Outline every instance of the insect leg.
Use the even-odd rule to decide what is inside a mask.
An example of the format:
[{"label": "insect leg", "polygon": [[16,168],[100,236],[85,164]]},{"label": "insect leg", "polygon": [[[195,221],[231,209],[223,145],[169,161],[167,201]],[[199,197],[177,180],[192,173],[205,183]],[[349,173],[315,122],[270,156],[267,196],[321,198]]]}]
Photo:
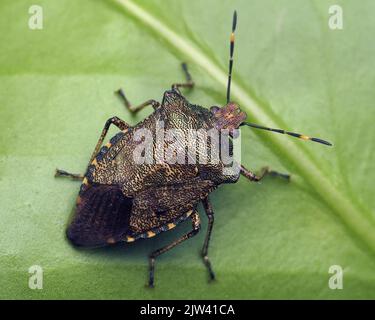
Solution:
[{"label": "insect leg", "polygon": [[207,268],[209,273],[210,279],[210,280],[214,280],[215,279],[215,275],[212,269],[211,263],[207,255],[208,253],[208,248],[212,230],[214,221],[214,213],[212,209],[212,206],[210,202],[208,197],[207,197],[202,201],[208,220],[208,225],[207,232],[206,234],[204,243],[201,254],[203,259],[203,261]]},{"label": "insect leg", "polygon": [[155,260],[158,256],[168,251],[182,242],[194,236],[199,232],[200,228],[200,218],[197,212],[193,212],[191,216],[192,224],[193,229],[189,232],[168,245],[165,246],[153,252],[149,255],[149,287],[154,287],[154,278]]},{"label": "insect leg", "polygon": [[92,161],[93,161],[100,149],[102,144],[111,124],[115,125],[117,127],[121,130],[125,130],[131,127],[126,122],[115,116],[116,117],[109,118],[106,122],[103,129],[95,148],[90,159],[89,165],[90,165]]},{"label": "insect leg", "polygon": [[253,181],[257,182],[261,180],[267,175],[276,176],[281,177],[288,180],[290,179],[290,175],[277,172],[277,171],[270,170],[269,167],[264,167],[261,169],[261,173],[258,175],[245,168],[245,167],[241,165],[241,169],[240,170],[241,174],[247,178],[251,181]]},{"label": "insect leg", "polygon": [[[96,146],[92,155],[90,159],[89,166],[93,160],[98,152],[101,146],[111,124],[112,124],[116,125],[120,130],[124,130],[131,127],[127,124],[127,123],[117,117],[113,117],[109,119],[106,122]],[[69,177],[73,179],[74,180],[83,180],[84,176],[81,174],[75,174],[64,171],[65,170],[56,169],[55,176],[56,177]]]},{"label": "insect leg", "polygon": [[125,105],[128,110],[133,113],[136,113],[141,110],[147,106],[151,105],[154,109],[155,110],[160,106],[159,102],[156,101],[152,99],[146,101],[137,106],[133,106],[127,98],[123,90],[121,88],[114,92],[119,96]]},{"label": "insect leg", "polygon": [[73,180],[77,180],[79,181],[83,180],[84,176],[81,174],[75,174],[64,171],[65,170],[56,169],[55,176],[56,177],[69,177],[73,179]]},{"label": "insect leg", "polygon": [[187,65],[186,63],[182,63],[181,65],[184,72],[186,78],[186,82],[184,83],[176,83],[172,84],[172,89],[175,90],[179,91],[179,88],[183,87],[188,88],[193,88],[194,86],[194,81],[193,81],[191,76],[188,70]]}]

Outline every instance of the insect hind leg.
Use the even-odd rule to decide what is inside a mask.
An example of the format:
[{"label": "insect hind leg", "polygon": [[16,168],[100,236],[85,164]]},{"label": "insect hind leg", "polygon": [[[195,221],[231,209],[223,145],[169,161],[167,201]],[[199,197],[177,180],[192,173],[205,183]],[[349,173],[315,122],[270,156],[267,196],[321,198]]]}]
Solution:
[{"label": "insect hind leg", "polygon": [[179,92],[179,88],[183,87],[186,88],[193,88],[195,84],[188,70],[187,64],[186,63],[182,63],[181,66],[185,75],[186,81],[187,82],[181,83],[176,83],[172,84],[171,88]]},{"label": "insect hind leg", "polygon": [[114,125],[123,131],[130,128],[130,126],[126,122],[119,118],[115,116],[108,119],[105,124],[98,141],[93,152],[88,165],[90,165],[98,153],[111,125]]},{"label": "insect hind leg", "polygon": [[199,232],[201,224],[200,223],[200,219],[199,215],[197,211],[194,211],[190,217],[192,221],[192,230],[186,234],[182,236],[173,242],[163,247],[152,252],[149,256],[149,281],[148,286],[152,288],[153,286],[154,288],[154,277],[155,263],[155,259],[160,255],[164,253],[165,253],[179,244],[184,241],[194,236]]},{"label": "insect hind leg", "polygon": [[73,180],[82,181],[84,177],[82,174],[80,174],[70,173],[64,170],[56,169],[55,176],[56,177],[68,177],[72,179]]},{"label": "insect hind leg", "polygon": [[[92,162],[98,153],[103,142],[108,132],[109,128],[112,124],[119,128],[121,130],[125,130],[131,127],[124,121],[117,117],[112,117],[107,120],[102,131],[98,141],[92,154],[88,165],[89,166]],[[74,180],[83,180],[84,176],[81,174],[70,173],[64,170],[56,169],[55,176],[56,177],[69,177],[73,179]]]}]

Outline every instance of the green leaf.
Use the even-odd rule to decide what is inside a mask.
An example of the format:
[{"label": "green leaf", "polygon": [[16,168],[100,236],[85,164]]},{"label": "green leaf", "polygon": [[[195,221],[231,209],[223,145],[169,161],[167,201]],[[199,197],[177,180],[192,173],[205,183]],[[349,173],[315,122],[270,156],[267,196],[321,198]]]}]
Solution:
[{"label": "green leaf", "polygon": [[[241,298],[375,298],[375,226],[374,169],[375,69],[372,13],[375,9],[374,1],[338,1],[344,11],[344,30],[331,30],[328,26],[330,1],[267,0],[224,2],[210,1],[132,1],[126,0],[38,1],[43,8],[43,30],[28,29],[29,8],[35,1],[1,1],[0,40],[3,45],[0,55],[0,177],[1,211],[0,298],[182,298]],[[184,79],[179,63],[186,60],[196,84],[194,90],[183,92],[192,103],[208,106],[225,104],[225,93],[231,19],[234,8],[238,13],[232,97],[248,115],[249,121],[322,137],[334,143],[333,148],[247,128],[242,128],[242,163],[254,171],[265,165],[293,175],[290,183],[270,177],[257,184],[241,179],[237,184],[221,186],[211,197],[216,218],[209,254],[218,280],[208,284],[207,274],[199,255],[207,223],[202,208],[203,232],[159,258],[156,265],[156,286],[154,290],[146,289],[148,253],[170,242],[189,230],[188,222],[155,238],[113,247],[92,250],[74,249],[65,238],[65,229],[80,183],[52,177],[56,167],[75,172],[83,172],[106,119],[115,114],[133,125],[151,113],[150,108],[133,117],[112,93],[121,86],[134,104],[152,98],[159,100],[172,83]],[[43,266],[44,281],[42,290],[30,290],[28,268],[33,265]],[[331,290],[328,285],[331,265],[340,265],[344,272],[343,290]]]}]

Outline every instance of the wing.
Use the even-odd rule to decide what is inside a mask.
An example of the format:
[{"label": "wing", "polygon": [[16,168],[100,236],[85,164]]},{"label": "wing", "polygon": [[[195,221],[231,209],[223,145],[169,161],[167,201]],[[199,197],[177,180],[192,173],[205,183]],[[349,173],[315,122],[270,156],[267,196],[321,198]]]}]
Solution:
[{"label": "wing", "polygon": [[125,240],[130,238],[130,241],[140,238],[146,238],[151,237],[160,232],[169,230],[179,223],[187,218],[196,207],[199,202],[209,194],[215,187],[213,181],[194,179],[189,182],[177,184],[161,186],[150,188],[141,192],[134,198],[130,222],[130,227]]},{"label": "wing", "polygon": [[74,245],[91,247],[102,246],[117,242],[122,238],[129,228],[129,222],[133,199],[124,197],[119,187],[115,185],[109,185],[91,184],[83,191],[81,191],[77,203],[75,214],[67,230],[67,236]]}]

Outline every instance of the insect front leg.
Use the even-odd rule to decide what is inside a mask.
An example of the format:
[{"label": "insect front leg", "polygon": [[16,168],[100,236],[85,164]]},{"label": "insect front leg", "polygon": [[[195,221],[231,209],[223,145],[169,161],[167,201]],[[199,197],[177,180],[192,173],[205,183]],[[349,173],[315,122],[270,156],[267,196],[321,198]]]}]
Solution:
[{"label": "insect front leg", "polygon": [[253,181],[257,182],[261,180],[267,175],[275,176],[280,177],[285,179],[290,180],[290,175],[288,174],[280,173],[276,171],[272,170],[268,167],[264,167],[261,169],[261,173],[258,175],[245,168],[245,167],[241,165],[240,171],[243,176],[244,176],[251,181]]},{"label": "insect front leg", "polygon": [[214,222],[214,213],[212,209],[212,206],[210,202],[208,197],[202,201],[208,220],[208,225],[204,243],[201,254],[202,255],[203,261],[207,268],[209,273],[210,279],[210,280],[214,280],[215,279],[215,275],[212,269],[211,263],[208,257],[208,251],[209,243],[213,226]]},{"label": "insect front leg", "polygon": [[178,91],[179,93],[179,88],[183,87],[188,88],[193,88],[195,84],[188,70],[187,65],[186,63],[182,63],[181,65],[186,78],[186,82],[184,83],[175,83],[171,85],[172,89]]},{"label": "insect front leg", "polygon": [[127,98],[123,90],[121,88],[114,92],[119,96],[128,110],[134,114],[146,107],[150,105],[152,106],[155,111],[160,105],[160,103],[152,99],[146,101],[137,106],[133,106]]},{"label": "insect front leg", "polygon": [[189,232],[168,245],[157,250],[153,252],[149,255],[149,287],[154,287],[154,279],[155,261],[156,257],[168,251],[182,242],[194,236],[199,232],[200,228],[200,218],[198,214],[198,212],[194,211],[190,217],[192,221],[192,225],[193,229]]}]

